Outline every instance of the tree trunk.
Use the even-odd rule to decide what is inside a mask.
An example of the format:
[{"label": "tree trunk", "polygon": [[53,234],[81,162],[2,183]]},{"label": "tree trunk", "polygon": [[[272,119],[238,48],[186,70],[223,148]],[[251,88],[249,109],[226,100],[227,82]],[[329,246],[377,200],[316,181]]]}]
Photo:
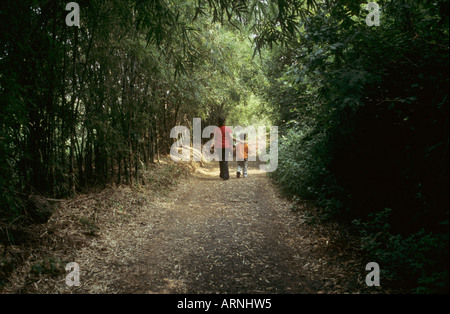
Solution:
[{"label": "tree trunk", "polygon": [[73,69],[72,76],[72,85],[71,106],[70,129],[70,141],[69,164],[69,186],[70,194],[75,194],[75,184],[74,161],[75,139],[75,123],[76,125],[75,116],[75,111],[76,89],[76,64],[78,44],[78,28],[74,26],[74,39],[73,54],[72,71]]}]

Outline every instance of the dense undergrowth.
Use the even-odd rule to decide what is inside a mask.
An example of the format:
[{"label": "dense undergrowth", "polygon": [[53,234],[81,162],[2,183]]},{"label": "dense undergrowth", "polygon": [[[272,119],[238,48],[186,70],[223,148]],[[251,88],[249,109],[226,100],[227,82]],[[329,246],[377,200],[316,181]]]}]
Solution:
[{"label": "dense undergrowth", "polygon": [[313,200],[322,206],[325,217],[351,224],[361,237],[361,245],[380,267],[382,276],[411,292],[420,293],[437,293],[448,292],[448,168],[449,164],[448,113],[448,1],[380,1],[383,8],[380,27],[368,27],[363,20],[367,12],[340,6],[325,8],[306,22],[295,46],[274,54],[268,99],[278,104],[281,114],[278,119],[282,127],[278,169],[273,175],[274,180],[289,194]]}]

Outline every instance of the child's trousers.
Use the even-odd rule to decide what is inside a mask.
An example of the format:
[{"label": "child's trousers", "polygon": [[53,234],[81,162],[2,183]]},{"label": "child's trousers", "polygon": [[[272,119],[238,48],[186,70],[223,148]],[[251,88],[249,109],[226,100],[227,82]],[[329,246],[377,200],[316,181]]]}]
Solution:
[{"label": "child's trousers", "polygon": [[237,172],[239,172],[245,177],[247,177],[248,173],[247,174],[248,160],[246,159],[243,161],[237,161]]}]

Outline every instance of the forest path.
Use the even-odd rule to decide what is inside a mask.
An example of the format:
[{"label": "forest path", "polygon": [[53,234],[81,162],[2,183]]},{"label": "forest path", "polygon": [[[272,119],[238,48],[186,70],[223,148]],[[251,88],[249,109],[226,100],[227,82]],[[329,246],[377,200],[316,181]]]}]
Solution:
[{"label": "forest path", "polygon": [[[218,163],[208,163],[187,179],[180,182],[175,190],[162,200],[153,203],[139,215],[139,219],[134,221],[134,231],[121,238],[103,244],[111,247],[99,249],[107,254],[99,254],[103,267],[103,280],[98,278],[94,282],[110,282],[103,292],[136,293],[320,293],[359,292],[362,287],[362,276],[364,269],[347,269],[356,263],[351,254],[341,259],[347,253],[333,251],[330,238],[319,234],[313,226],[303,223],[299,215],[289,210],[291,204],[280,196],[270,180],[254,165],[249,168],[249,178],[235,178],[234,163],[230,162],[230,180],[224,181],[219,178]],[[121,250],[127,252],[120,258],[114,258]],[[82,269],[83,260],[81,254],[77,259]],[[87,272],[85,278],[96,278]],[[87,282],[84,289],[93,289]],[[108,272],[115,273],[108,276]]]},{"label": "forest path", "polygon": [[131,274],[119,284],[126,291],[133,292],[176,293],[261,293],[316,292],[324,288],[321,274],[320,280],[314,280],[307,275],[308,259],[309,253],[303,250],[312,243],[297,246],[294,239],[302,236],[293,232],[295,222],[289,214],[289,204],[278,197],[265,174],[254,167],[250,169],[248,178],[237,179],[233,173],[234,164],[230,163],[230,180],[224,181],[220,179],[217,163],[209,163],[192,177],[178,185],[177,198],[171,198],[157,210],[162,214],[157,227],[148,233],[148,245],[144,246],[138,262],[143,267],[138,274]]},{"label": "forest path", "polygon": [[[280,195],[276,186],[255,164],[250,163],[248,178],[235,178],[235,162],[230,162],[230,180],[220,180],[217,161],[206,164],[174,185],[168,178],[167,172],[148,171],[147,185],[131,187],[127,186],[110,187],[99,192],[80,195],[64,203],[47,224],[38,227],[31,253],[21,267],[16,270],[11,278],[11,282],[2,292],[25,293],[229,293],[368,293],[375,292],[365,285],[365,264],[370,261],[362,261],[358,248],[359,242],[350,236],[338,224],[310,222],[315,210],[304,205],[294,212],[292,203]],[[69,262],[77,262],[80,270],[80,286],[67,286],[64,265]],[[161,185],[157,190],[149,186],[150,182]],[[15,250],[25,250],[21,246]]]}]

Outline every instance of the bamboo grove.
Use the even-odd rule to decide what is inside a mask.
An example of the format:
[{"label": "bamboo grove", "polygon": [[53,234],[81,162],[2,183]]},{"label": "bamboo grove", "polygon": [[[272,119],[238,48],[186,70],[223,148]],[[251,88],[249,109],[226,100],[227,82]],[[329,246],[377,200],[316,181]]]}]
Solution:
[{"label": "bamboo grove", "polygon": [[[235,60],[234,65],[226,65],[240,53],[231,36],[218,38],[220,25],[211,23],[211,17],[205,17],[206,12],[212,12],[213,19],[218,21],[229,20],[225,10],[233,10],[233,16],[244,8],[237,2],[211,2],[202,4],[191,1],[79,1],[81,9],[81,27],[68,27],[65,22],[65,1],[4,1],[1,5],[1,66],[0,153],[1,157],[0,202],[3,217],[14,217],[19,214],[23,195],[38,194],[54,197],[63,197],[72,194],[78,189],[111,181],[133,183],[138,177],[139,169],[157,160],[159,153],[168,153],[170,128],[178,124],[189,125],[193,117],[213,118],[227,104],[238,101],[248,93],[246,85],[239,81],[239,72],[246,70]],[[251,54],[247,72],[252,71]],[[242,34],[242,41],[250,41]]]}]

